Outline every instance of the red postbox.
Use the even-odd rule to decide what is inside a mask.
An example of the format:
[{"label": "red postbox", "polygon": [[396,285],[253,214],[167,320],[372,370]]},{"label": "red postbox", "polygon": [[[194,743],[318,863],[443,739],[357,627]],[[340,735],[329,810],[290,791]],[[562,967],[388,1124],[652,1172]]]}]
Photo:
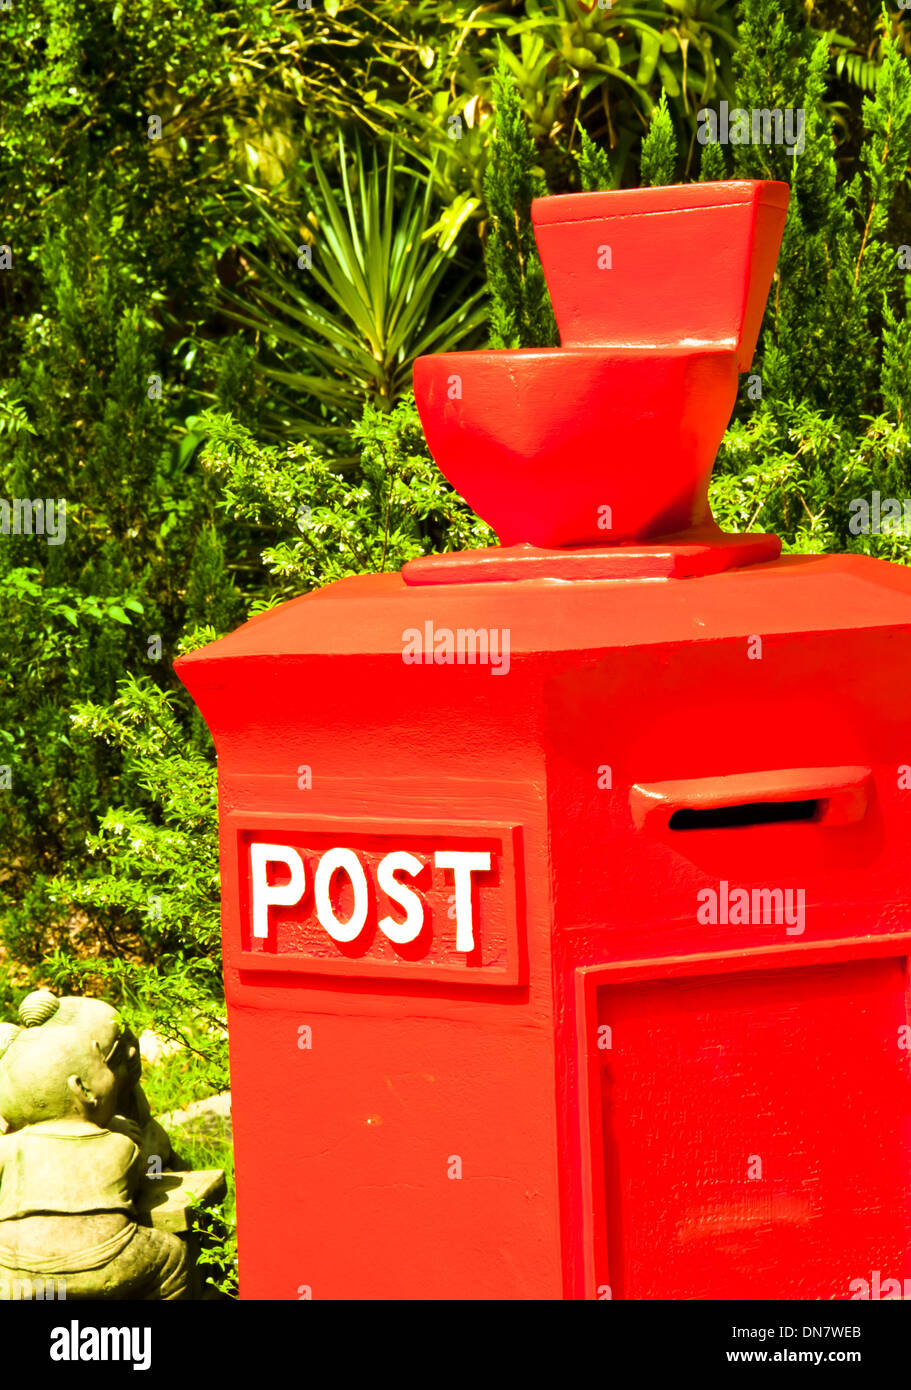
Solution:
[{"label": "red postbox", "polygon": [[262,615],[178,666],[211,727],[219,753],[224,939],[236,1153],[241,1294],[246,1298],[852,1298],[869,1282],[911,1275],[911,1102],[908,955],[911,574],[859,555],[780,557],[776,537],[721,535],[705,501],[710,467],[757,337],[787,207],[784,185],[736,183],[542,199],[533,214],[564,345],[545,351],[441,355],[417,363],[415,393],[438,463],[507,543],[502,548],[422,559],[395,573],[346,580]]}]

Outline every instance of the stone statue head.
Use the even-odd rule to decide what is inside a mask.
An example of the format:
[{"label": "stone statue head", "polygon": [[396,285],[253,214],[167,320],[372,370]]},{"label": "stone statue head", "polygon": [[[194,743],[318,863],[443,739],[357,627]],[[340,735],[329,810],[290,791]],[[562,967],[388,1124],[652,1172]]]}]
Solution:
[{"label": "stone statue head", "polygon": [[100,1000],[77,997],[58,998],[43,989],[27,996],[18,1010],[21,1026],[0,1056],[0,1113],[11,1130],[50,1119],[81,1118],[105,1127],[116,1112],[121,1096],[138,1082],[141,1066],[137,1041],[116,1009]]}]

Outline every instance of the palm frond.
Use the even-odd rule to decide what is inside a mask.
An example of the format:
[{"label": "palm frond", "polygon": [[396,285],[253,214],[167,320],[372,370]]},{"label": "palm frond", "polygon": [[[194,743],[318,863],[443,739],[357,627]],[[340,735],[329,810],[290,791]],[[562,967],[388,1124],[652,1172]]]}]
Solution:
[{"label": "palm frond", "polygon": [[[460,240],[475,208],[470,199],[462,199],[455,210],[437,207],[433,183],[420,165],[399,160],[391,143],[383,160],[374,148],[368,160],[358,138],[350,149],[339,135],[339,172],[332,178],[316,157],[306,183],[307,195],[295,228],[275,215],[262,191],[244,189],[253,226],[242,253],[250,274],[233,290],[222,293],[231,320],[257,334],[257,369],[263,380],[283,386],[282,434],[288,432],[288,392],[300,391],[299,432],[338,427],[358,417],[367,400],[388,408],[409,388],[414,358],[426,350],[443,351],[462,346],[479,333],[486,316],[480,258],[466,266],[459,257]],[[302,243],[311,246],[311,266],[303,270],[298,260]]]}]

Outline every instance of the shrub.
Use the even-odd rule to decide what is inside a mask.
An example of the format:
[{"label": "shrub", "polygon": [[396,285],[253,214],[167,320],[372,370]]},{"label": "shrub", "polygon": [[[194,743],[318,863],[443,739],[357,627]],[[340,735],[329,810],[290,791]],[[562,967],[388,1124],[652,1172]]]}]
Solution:
[{"label": "shrub", "polygon": [[528,131],[508,64],[502,60],[496,76],[496,128],[493,157],[485,181],[485,194],[491,220],[486,251],[487,274],[491,298],[489,345],[494,348],[541,346],[558,342],[556,324],[535,242],[530,213],[532,200],[546,193],[543,176],[538,167],[534,144]]},{"label": "shrub", "polygon": [[806,110],[806,153],[794,161],[782,147],[734,146],[734,172],[739,176],[788,178],[793,190],[776,283],[768,307],[753,384],[761,383],[759,400],[743,399],[721,451],[711,498],[719,521],[738,530],[749,524],[779,531],[790,549],[848,548],[905,559],[909,550],[899,537],[854,536],[850,500],[876,488],[886,495],[905,495],[909,486],[909,333],[903,272],[897,243],[911,240],[907,225],[902,233],[897,195],[906,178],[911,147],[911,69],[896,45],[885,48],[874,97],[863,99],[864,138],[855,172],[839,180],[830,125],[822,108],[828,45],[805,29],[787,27],[788,13],[771,0],[747,0],[738,68],[738,103],[745,108],[769,103]]},{"label": "shrub", "polygon": [[478,269],[459,256],[459,239],[471,209],[465,200],[443,220],[432,186],[414,163],[403,163],[391,143],[382,164],[377,150],[368,158],[357,139],[349,162],[347,143],[340,136],[338,188],[334,190],[319,160],[313,157],[309,177],[299,179],[301,207],[293,213],[294,236],[283,223],[292,211],[285,206],[280,217],[274,216],[263,193],[251,194],[254,235],[269,240],[265,257],[244,244],[243,258],[254,272],[233,291],[224,291],[234,319],[256,333],[260,346],[256,367],[270,388],[269,409],[262,419],[272,437],[305,436],[345,445],[350,425],[367,401],[387,410],[410,389],[413,362],[420,354],[471,346],[485,318]]}]

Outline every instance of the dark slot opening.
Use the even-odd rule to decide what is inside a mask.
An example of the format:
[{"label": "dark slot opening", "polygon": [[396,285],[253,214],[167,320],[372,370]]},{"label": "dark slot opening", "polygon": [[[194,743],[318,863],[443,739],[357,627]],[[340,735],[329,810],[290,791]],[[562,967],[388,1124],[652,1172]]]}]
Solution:
[{"label": "dark slot opening", "polygon": [[771,802],[755,802],[710,808],[682,808],[672,813],[669,822],[670,829],[679,830],[741,827],[755,825],[809,821],[815,819],[825,803],[821,798]]}]

